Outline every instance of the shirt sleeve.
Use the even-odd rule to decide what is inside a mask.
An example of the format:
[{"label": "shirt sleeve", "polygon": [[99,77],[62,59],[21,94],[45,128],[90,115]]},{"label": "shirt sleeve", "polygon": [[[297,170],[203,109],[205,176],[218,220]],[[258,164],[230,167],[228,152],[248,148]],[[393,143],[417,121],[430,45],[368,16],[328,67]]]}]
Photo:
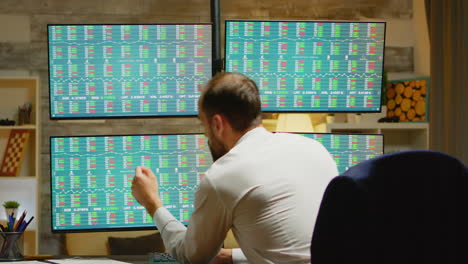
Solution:
[{"label": "shirt sleeve", "polygon": [[180,263],[207,263],[217,254],[220,249],[228,231],[232,223],[231,213],[226,208],[219,197],[216,191],[205,176],[200,183],[199,190],[195,193],[194,210],[191,216],[189,225],[186,227],[180,222],[164,207],[157,209],[153,217],[154,222],[160,231],[164,244],[169,253],[177,258]]}]

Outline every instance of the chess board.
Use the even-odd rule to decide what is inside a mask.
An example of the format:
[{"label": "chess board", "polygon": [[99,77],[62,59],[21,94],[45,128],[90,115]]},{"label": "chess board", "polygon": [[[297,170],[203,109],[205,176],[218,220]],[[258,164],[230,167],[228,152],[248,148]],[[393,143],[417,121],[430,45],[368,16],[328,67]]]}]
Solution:
[{"label": "chess board", "polygon": [[0,168],[0,176],[18,176],[20,172],[28,140],[29,140],[30,132],[29,130],[17,129],[13,129],[10,134],[6,148],[2,164]]}]

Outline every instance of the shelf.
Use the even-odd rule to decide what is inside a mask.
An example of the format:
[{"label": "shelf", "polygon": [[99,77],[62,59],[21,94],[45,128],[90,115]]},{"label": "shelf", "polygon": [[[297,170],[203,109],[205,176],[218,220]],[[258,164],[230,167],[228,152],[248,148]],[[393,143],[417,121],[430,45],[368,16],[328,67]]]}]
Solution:
[{"label": "shelf", "polygon": [[34,125],[23,125],[21,126],[0,126],[0,130],[5,130],[20,129],[35,130],[36,128],[36,126]]},{"label": "shelf", "polygon": [[[39,80],[37,77],[28,76],[24,77],[0,77],[0,118],[18,121],[18,107],[27,104],[32,104],[32,108],[30,124],[7,126],[0,126],[0,161],[2,160],[8,143],[11,131],[20,130],[27,130],[30,134],[23,157],[24,157],[18,176],[0,176],[0,202],[11,200],[15,200],[20,203],[19,214],[24,210],[28,211],[28,216],[35,216],[35,220],[31,224],[25,232],[24,244],[26,253],[30,255],[37,254],[38,228],[39,217],[40,210],[38,210],[40,174],[39,163],[40,132],[40,117],[39,113],[41,109],[40,104]],[[0,218],[5,220],[5,214],[4,210],[0,210]]]},{"label": "shelf", "polygon": [[35,176],[30,176],[26,175],[24,176],[0,176],[0,179],[34,179],[37,177]]},{"label": "shelf", "polygon": [[331,123],[326,125],[330,129],[373,129],[409,129],[407,130],[414,129],[428,129],[429,125],[428,123],[406,123],[401,122],[397,123]]},{"label": "shelf", "polygon": [[330,133],[338,133],[342,132],[355,133],[384,134],[384,147],[385,153],[404,151],[409,150],[427,150],[429,147],[429,123],[424,122],[412,123],[407,122],[391,123],[378,123],[363,122],[359,123],[334,123],[326,124],[326,132]]}]

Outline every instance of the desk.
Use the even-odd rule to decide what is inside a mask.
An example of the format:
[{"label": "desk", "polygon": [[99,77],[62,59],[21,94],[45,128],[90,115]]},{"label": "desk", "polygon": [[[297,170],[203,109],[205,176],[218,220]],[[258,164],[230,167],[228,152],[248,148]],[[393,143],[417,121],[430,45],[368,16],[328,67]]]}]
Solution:
[{"label": "desk", "polygon": [[137,264],[145,264],[149,263],[149,255],[117,255],[101,256],[103,255],[95,256],[79,256],[59,255],[61,256],[46,257],[44,260],[42,257],[39,259],[34,259],[34,256],[26,257],[25,261],[10,262],[13,263],[18,263],[18,264],[22,263],[26,264],[27,263],[38,263],[36,264],[43,263],[41,264],[48,263],[54,263],[54,260],[58,261],[63,260],[84,260],[79,263],[85,263],[84,261],[88,260],[86,263],[113,263],[112,260],[128,263]]}]

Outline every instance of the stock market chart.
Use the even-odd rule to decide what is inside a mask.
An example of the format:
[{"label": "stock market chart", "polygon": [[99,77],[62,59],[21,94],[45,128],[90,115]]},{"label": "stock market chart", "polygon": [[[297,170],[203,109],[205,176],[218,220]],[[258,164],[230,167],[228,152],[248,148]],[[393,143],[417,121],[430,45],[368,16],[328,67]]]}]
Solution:
[{"label": "stock market chart", "polygon": [[206,139],[202,134],[181,135],[95,136],[71,137],[51,137],[51,184],[52,226],[54,231],[81,230],[128,229],[137,228],[155,228],[152,218],[140,204],[134,199],[131,193],[131,183],[134,176],[136,167],[142,165],[152,169],[158,178],[160,195],[165,206],[172,214],[184,224],[188,224],[193,207],[193,196],[204,173],[212,162]]},{"label": "stock market chart", "polygon": [[197,101],[202,87],[212,75],[212,62],[211,24],[160,24],[158,25],[48,25],[50,117],[55,119],[70,118],[129,117],[197,115]]},{"label": "stock market chart", "polygon": [[[188,134],[184,135],[152,135],[52,137],[50,142],[51,152],[51,190],[52,230],[57,232],[64,231],[94,231],[114,229],[135,229],[154,228],[153,220],[143,207],[131,195],[131,183],[137,166],[143,165],[152,169],[158,178],[160,195],[164,205],[178,220],[187,225],[193,210],[194,194],[198,187],[201,178],[212,163],[207,140],[203,134]],[[330,134],[310,133],[302,135],[316,140],[323,144],[337,163],[339,174],[360,162],[383,154],[383,135],[345,134]]]},{"label": "stock market chart", "polygon": [[259,87],[262,101],[262,110],[268,112],[380,112],[383,69],[385,29],[385,22],[292,21],[242,21],[226,20],[225,59],[226,71],[243,73],[255,80]]},{"label": "stock market chart", "polygon": [[319,141],[329,151],[336,163],[340,174],[344,172],[349,168],[357,164],[362,161],[376,157],[384,153],[383,136],[382,134],[346,134],[308,133],[302,135]]}]

